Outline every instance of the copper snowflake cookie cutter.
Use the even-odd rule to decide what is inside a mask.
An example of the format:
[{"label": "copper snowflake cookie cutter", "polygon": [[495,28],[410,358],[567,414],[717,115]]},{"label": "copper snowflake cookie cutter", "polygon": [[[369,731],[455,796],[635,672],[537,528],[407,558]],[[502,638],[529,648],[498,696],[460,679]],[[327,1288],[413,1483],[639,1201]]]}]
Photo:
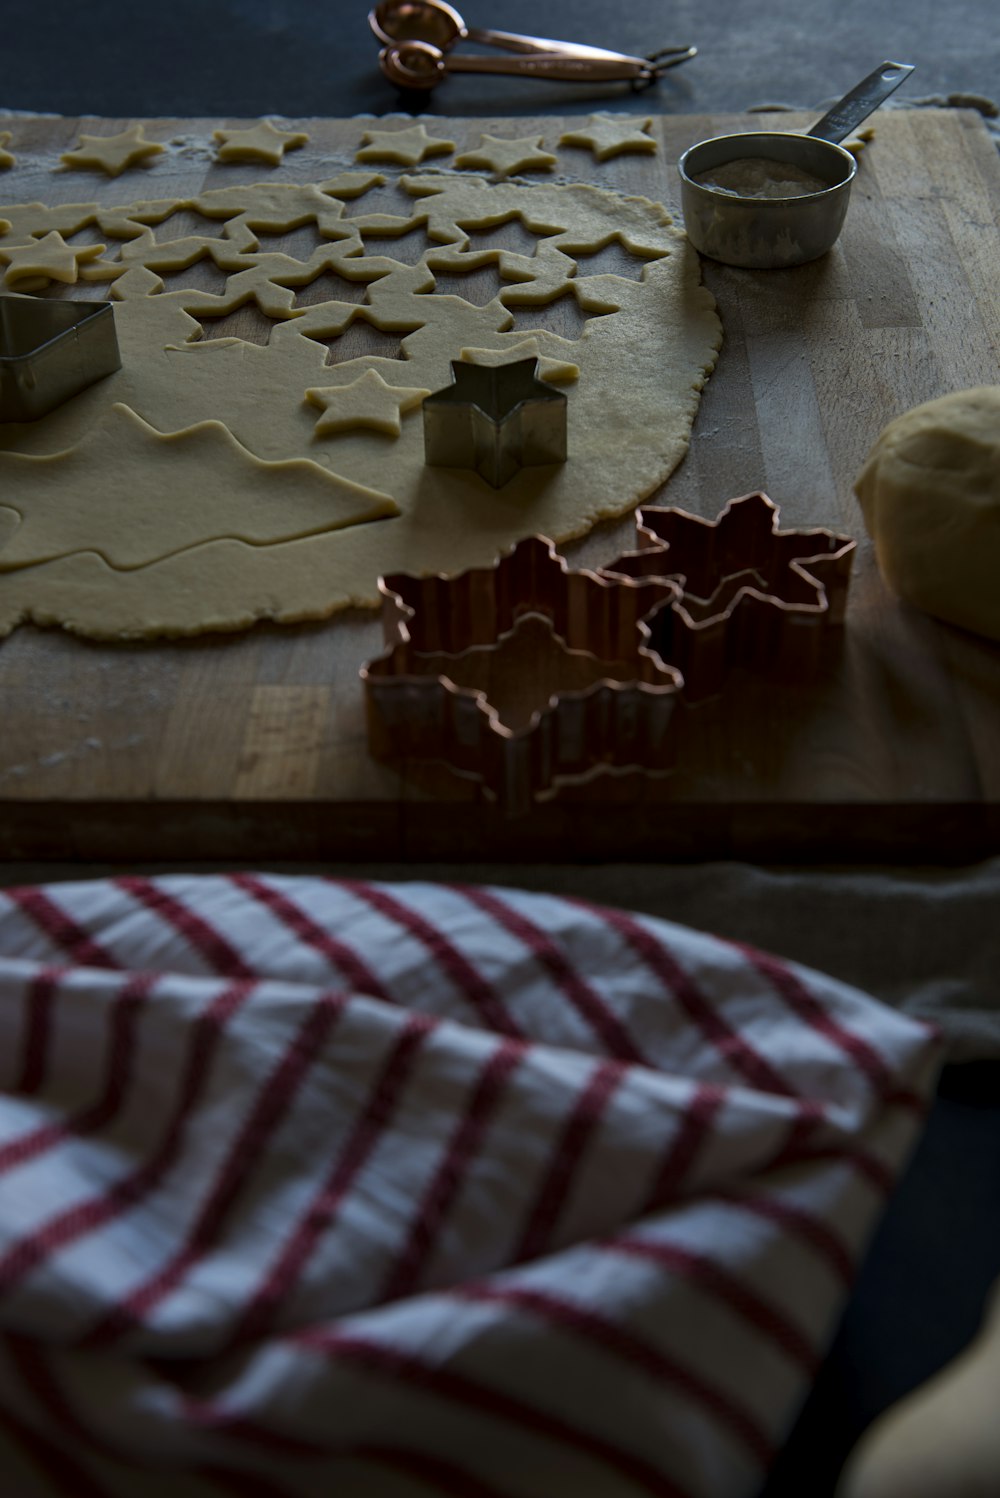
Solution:
[{"label": "copper snowflake cookie cutter", "polygon": [[713,522],[675,507],[642,507],[637,514],[638,549],[599,570],[602,576],[621,579],[670,578],[679,584],[681,596],[651,622],[650,643],[658,654],[682,671],[686,701],[698,701],[722,691],[729,670],[740,666],[792,686],[811,679],[823,664],[833,629],[843,624],[856,541],[823,528],[779,529],[780,508],[763,492],[757,491],[729,500]]},{"label": "copper snowflake cookie cutter", "polygon": [[[363,667],[370,752],[380,761],[418,760],[443,762],[460,775],[477,780],[509,816],[523,814],[535,800],[554,795],[558,780],[587,778],[608,764],[654,768],[664,761],[672,712],[682,685],[680,673],[649,648],[646,617],[680,595],[677,583],[663,579],[605,579],[590,571],[573,571],[548,539],[529,536],[491,566],[467,571],[453,578],[396,574],[379,580],[386,651]],[[551,694],[528,712],[509,713],[504,681],[504,659],[526,627],[530,632],[526,650],[536,667],[543,648],[550,647],[556,666]],[[481,685],[484,675],[495,691]]]},{"label": "copper snowflake cookie cutter", "polygon": [[[810,678],[822,663],[831,627],[843,623],[854,541],[822,529],[779,531],[777,506],[759,491],[731,500],[713,522],[674,508],[639,510],[638,548],[598,571],[573,570],[548,539],[530,536],[493,564],[451,577],[396,574],[379,579],[386,650],[362,668],[370,751],[379,762],[436,761],[473,780],[511,817],[525,813],[535,801],[554,797],[561,782],[583,782],[606,770],[663,772],[672,768],[671,717],[682,699],[694,703],[719,691],[735,665],[763,671],[792,685]],[[510,714],[511,682],[503,664],[516,635],[532,629],[522,656],[538,676],[538,660],[549,649],[555,667],[542,680],[542,704]]]}]

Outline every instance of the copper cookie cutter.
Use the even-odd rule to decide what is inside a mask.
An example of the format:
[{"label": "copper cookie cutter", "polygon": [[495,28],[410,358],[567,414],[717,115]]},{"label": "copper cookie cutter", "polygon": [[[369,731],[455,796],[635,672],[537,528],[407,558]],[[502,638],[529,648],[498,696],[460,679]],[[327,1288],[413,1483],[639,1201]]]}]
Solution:
[{"label": "copper cookie cutter", "polygon": [[650,622],[651,647],[682,671],[686,701],[699,701],[722,690],[729,670],[740,667],[792,684],[809,680],[822,665],[831,627],[843,624],[856,541],[821,528],[780,530],[780,507],[758,490],[729,501],[713,522],[674,507],[641,507],[637,525],[639,549],[599,570],[609,578],[671,577],[681,587],[681,597]]},{"label": "copper cookie cutter", "polygon": [[109,302],[66,301],[5,293],[0,296],[0,423],[36,420],[122,365],[114,323],[114,308]]},{"label": "copper cookie cutter", "polygon": [[[679,594],[677,584],[661,579],[605,579],[589,571],[573,571],[545,537],[529,537],[493,565],[450,577],[397,574],[379,580],[386,651],[363,668],[370,752],[380,761],[423,760],[443,762],[461,776],[477,779],[509,816],[525,813],[534,801],[554,795],[557,780],[586,778],[605,765],[637,765],[651,770],[664,762],[671,716],[682,685],[680,673],[648,647],[646,617]],[[523,673],[516,657],[518,633],[522,654],[543,677],[540,703],[528,712],[509,711],[509,685],[521,686]],[[548,669],[552,690],[543,684]]]},{"label": "copper cookie cutter", "polygon": [[[386,651],[362,669],[371,753],[382,762],[435,761],[479,782],[509,817],[525,813],[534,801],[555,796],[559,782],[587,780],[608,769],[666,773],[672,768],[671,718],[680,701],[697,702],[720,691],[731,668],[745,666],[793,684],[810,679],[822,663],[831,628],[843,622],[855,541],[822,529],[779,531],[779,508],[760,491],[731,500],[713,522],[674,508],[640,510],[638,548],[597,572],[574,571],[545,538],[529,538],[492,566],[450,577],[397,574],[379,580]],[[520,620],[541,619],[572,670],[556,661],[539,708],[506,721],[508,688],[501,665]],[[542,641],[535,639],[528,654],[536,661]]]}]

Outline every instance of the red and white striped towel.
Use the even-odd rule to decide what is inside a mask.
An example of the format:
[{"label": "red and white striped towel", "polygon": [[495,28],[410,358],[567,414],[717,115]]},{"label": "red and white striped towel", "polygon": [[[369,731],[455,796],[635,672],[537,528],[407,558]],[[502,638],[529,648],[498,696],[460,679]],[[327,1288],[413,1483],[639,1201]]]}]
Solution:
[{"label": "red and white striped towel", "polygon": [[6,1494],[133,1498],[338,1494],[342,1498],[640,1498],[727,1498],[754,1493],[823,1356],[862,1249],[917,1135],[940,1058],[932,1032],[829,978],[684,928],[558,898],[503,890],[244,875],[118,879],[0,891],[0,1462]]}]

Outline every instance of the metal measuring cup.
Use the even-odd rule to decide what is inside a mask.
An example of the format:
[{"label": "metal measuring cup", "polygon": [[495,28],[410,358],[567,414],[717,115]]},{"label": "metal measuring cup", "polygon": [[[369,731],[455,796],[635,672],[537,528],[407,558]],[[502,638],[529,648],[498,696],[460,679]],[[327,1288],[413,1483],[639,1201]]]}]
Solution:
[{"label": "metal measuring cup", "polygon": [[[854,156],[838,143],[854,129],[908,77],[914,66],[885,61],[846,95],[807,132],[744,132],[716,137],[695,144],[682,155],[678,164],[684,224],[689,240],[700,253],[722,263],[754,269],[786,268],[814,260],[831,248],[840,233],[848,207],[851,186],[858,167]],[[726,189],[713,184],[710,175],[721,167],[745,161],[759,163],[780,182],[783,165],[817,180],[819,186],[792,195],[766,196]]]}]

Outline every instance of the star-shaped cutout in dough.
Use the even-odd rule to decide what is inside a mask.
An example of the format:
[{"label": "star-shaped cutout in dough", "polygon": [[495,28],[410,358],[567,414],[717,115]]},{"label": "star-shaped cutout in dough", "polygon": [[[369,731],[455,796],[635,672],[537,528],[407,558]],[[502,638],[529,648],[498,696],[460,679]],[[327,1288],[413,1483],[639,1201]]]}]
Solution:
[{"label": "star-shaped cutout in dough", "polygon": [[15,164],[15,159],[14,155],[5,149],[12,137],[11,132],[0,132],[0,169],[7,169],[11,167]]},{"label": "star-shaped cutout in dough", "polygon": [[0,262],[7,263],[3,281],[10,288],[27,283],[39,285],[52,280],[74,285],[80,277],[80,267],[100,256],[106,247],[102,244],[69,246],[57,231],[51,231],[43,237],[25,245],[6,248],[0,245]]},{"label": "star-shaped cutout in dough", "polygon": [[587,127],[574,129],[564,132],[559,138],[559,144],[589,148],[597,161],[604,161],[624,152],[655,152],[657,148],[656,140],[648,133],[652,123],[652,116],[639,120],[631,116],[598,113],[590,116]]},{"label": "star-shaped cutout in dough", "polygon": [[455,165],[459,167],[484,168],[504,177],[527,171],[551,170],[557,159],[555,155],[542,149],[543,139],[542,135],[516,138],[502,138],[483,133],[480,138],[480,146],[474,150],[465,152],[456,158]]},{"label": "star-shaped cutout in dough", "polygon": [[421,122],[407,129],[386,131],[369,130],[363,133],[361,146],[356,153],[355,160],[361,162],[371,161],[394,162],[409,166],[418,164],[428,157],[451,153],[455,148],[455,142],[447,138],[431,136]]},{"label": "star-shaped cutout in dough", "polygon": [[368,428],[389,436],[398,437],[401,433],[401,415],[419,406],[430,391],[424,388],[391,386],[374,370],[370,369],[349,384],[306,389],[304,400],[324,411],[315,428],[315,435],[320,437],[357,428]]},{"label": "star-shaped cutout in dough", "polygon": [[310,137],[306,133],[281,131],[265,120],[250,128],[235,130],[216,129],[213,133],[213,138],[220,143],[215,158],[221,162],[262,162],[272,165],[280,165],[285,151],[300,147],[308,143]]},{"label": "star-shaped cutout in dough", "polygon": [[146,140],[142,124],[135,124],[124,131],[111,136],[92,136],[81,133],[79,146],[61,155],[60,160],[67,167],[75,169],[98,169],[115,178],[127,168],[165,151],[166,147],[162,144]]}]

